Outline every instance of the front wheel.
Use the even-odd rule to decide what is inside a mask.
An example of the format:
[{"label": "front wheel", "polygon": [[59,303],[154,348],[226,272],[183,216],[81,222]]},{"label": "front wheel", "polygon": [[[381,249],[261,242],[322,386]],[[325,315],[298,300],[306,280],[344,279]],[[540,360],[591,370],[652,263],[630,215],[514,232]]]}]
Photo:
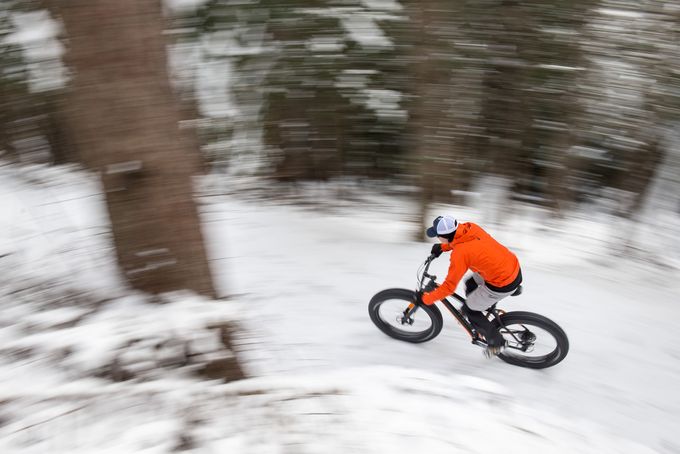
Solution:
[{"label": "front wheel", "polygon": [[396,339],[408,342],[419,343],[431,340],[439,334],[443,325],[442,315],[438,308],[434,306],[419,305],[409,316],[405,318],[405,312],[415,300],[415,292],[407,289],[387,289],[378,293],[370,300],[368,308],[370,317],[374,324],[384,333]]},{"label": "front wheel", "polygon": [[535,313],[516,311],[500,315],[501,324],[497,318],[495,322],[496,326],[507,342],[507,346],[502,353],[498,355],[500,359],[510,364],[528,368],[539,369],[554,366],[565,358],[569,350],[569,343],[566,333],[554,321]]}]

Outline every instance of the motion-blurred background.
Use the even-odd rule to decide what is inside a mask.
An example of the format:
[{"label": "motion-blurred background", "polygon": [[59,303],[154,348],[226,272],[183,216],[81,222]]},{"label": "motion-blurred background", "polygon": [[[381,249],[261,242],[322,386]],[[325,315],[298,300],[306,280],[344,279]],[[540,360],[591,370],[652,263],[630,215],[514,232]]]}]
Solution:
[{"label": "motion-blurred background", "polygon": [[[644,223],[661,222],[659,209],[679,212],[677,125],[680,117],[680,53],[679,36],[680,6],[670,1],[577,0],[573,1],[436,1],[400,2],[391,0],[285,1],[213,1],[121,2],[97,7],[94,2],[5,1],[0,6],[1,123],[0,148],[5,159],[59,163],[82,161],[84,127],[103,138],[125,131],[141,144],[154,140],[143,124],[123,125],[134,102],[112,112],[112,100],[127,96],[158,111],[142,120],[148,123],[167,113],[160,100],[167,92],[150,93],[149,86],[170,84],[179,101],[182,130],[196,135],[207,169],[226,176],[252,175],[284,182],[375,181],[395,183],[418,194],[424,205],[431,202],[464,202],[465,193],[482,190],[495,182],[506,198],[545,207],[556,217],[571,212],[605,211],[626,220],[644,217]],[[91,103],[74,93],[95,84],[97,93]],[[119,117],[84,126],[78,123],[98,121],[103,108]],[[118,74],[110,73],[115,58]]]},{"label": "motion-blurred background", "polygon": [[[274,452],[408,452],[426,447],[432,452],[551,452],[679,452],[680,442],[673,430],[680,410],[676,386],[680,373],[675,321],[680,257],[680,3],[667,0],[1,0],[0,5],[0,267],[0,380],[0,446],[3,452],[97,452],[103,445],[117,451]],[[435,215],[445,213],[483,225],[520,256],[528,291],[512,305],[554,317],[571,336],[572,352],[562,365],[543,375],[482,362],[453,328],[426,348],[394,344],[370,325],[364,306],[374,292],[388,286],[411,287],[414,271],[430,249],[422,234]],[[273,378],[222,388],[207,380],[234,381],[247,375]],[[284,380],[283,375],[331,370],[331,377]],[[460,417],[463,412],[491,423],[485,426]],[[414,369],[367,370],[372,365]],[[171,294],[189,289],[203,297]],[[407,389],[409,408],[398,405]],[[485,437],[485,427],[502,437]]]}]

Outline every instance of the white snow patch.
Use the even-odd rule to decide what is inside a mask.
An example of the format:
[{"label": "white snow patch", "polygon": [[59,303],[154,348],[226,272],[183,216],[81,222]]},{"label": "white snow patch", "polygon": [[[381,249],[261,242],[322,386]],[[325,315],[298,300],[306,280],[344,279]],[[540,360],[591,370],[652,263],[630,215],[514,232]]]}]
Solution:
[{"label": "white snow patch", "polygon": [[183,13],[192,11],[197,9],[202,6],[208,2],[208,0],[163,0],[163,4],[173,13]]},{"label": "white snow patch", "polygon": [[[49,13],[44,10],[29,12],[18,12],[12,13],[11,18],[13,24],[16,28],[15,32],[9,35],[6,39],[7,43],[25,46],[36,46],[48,41],[56,38],[59,34],[61,30],[60,24],[50,17]],[[57,57],[61,55],[62,48],[59,53],[52,56]]]},{"label": "white snow patch", "polygon": [[595,10],[601,14],[623,18],[639,19],[645,17],[644,13],[640,11],[636,11],[623,9],[611,8],[598,8]]},{"label": "white snow patch", "polygon": [[109,224],[100,182],[91,174],[72,169],[68,171],[44,166],[4,166],[0,165],[0,204],[3,208],[3,214],[0,218],[0,243],[8,255],[0,260],[13,264],[0,280],[47,276],[63,282],[69,282],[83,289],[117,289],[121,287],[118,272],[111,254],[113,245],[108,234]]},{"label": "white snow patch", "polygon": [[61,25],[49,15],[50,14],[45,10],[30,12],[16,12],[11,14],[11,19],[16,31],[4,39],[8,43],[21,46],[24,57],[28,64],[27,66],[30,75],[29,79],[31,90],[36,92],[62,88],[67,82],[67,70],[60,60],[64,53],[64,49],[58,37],[61,31]]},{"label": "white snow patch", "polygon": [[543,69],[547,69],[555,71],[562,71],[566,72],[579,71],[583,71],[587,68],[580,67],[576,67],[560,65],[550,64],[539,64],[538,67]]},{"label": "white snow patch", "polygon": [[374,10],[390,11],[395,12],[403,10],[403,6],[396,0],[361,0],[361,2],[366,8]]},{"label": "white snow patch", "polygon": [[232,81],[232,63],[226,59],[204,61],[198,70],[197,90],[197,94],[199,101],[199,110],[203,116],[216,118],[230,118],[238,115],[238,109],[234,103],[233,96],[229,88]]},{"label": "white snow patch", "polygon": [[345,48],[345,44],[337,38],[327,37],[317,37],[310,39],[306,43],[306,48],[312,52],[342,52]]},{"label": "white snow patch", "polygon": [[341,22],[343,27],[348,34],[350,38],[365,47],[389,48],[393,47],[393,43],[384,33],[375,22],[374,18],[368,15],[357,13],[343,18]]}]

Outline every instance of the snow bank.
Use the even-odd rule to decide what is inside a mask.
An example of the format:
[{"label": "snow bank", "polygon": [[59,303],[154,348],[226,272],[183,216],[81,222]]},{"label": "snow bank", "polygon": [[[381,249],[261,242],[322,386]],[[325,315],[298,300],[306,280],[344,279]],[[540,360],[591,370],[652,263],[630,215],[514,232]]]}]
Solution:
[{"label": "snow bank", "polygon": [[642,454],[654,452],[642,446],[622,440],[603,439],[585,421],[567,421],[553,415],[545,415],[513,403],[506,390],[487,380],[464,376],[447,377],[408,369],[375,367],[320,374],[246,380],[225,385],[164,381],[130,385],[81,386],[79,393],[58,390],[28,397],[4,396],[4,414],[14,415],[12,422],[0,428],[0,448],[5,452],[37,453],[50,452],[171,452],[176,449],[194,452],[282,453],[341,453],[350,450],[363,453],[402,453],[423,452],[442,453],[535,452],[630,453]]},{"label": "snow bank", "polygon": [[101,187],[97,179],[92,175],[75,167],[60,167],[3,165],[0,161],[0,206],[3,214],[0,218],[0,264],[6,271],[0,275],[0,285],[8,285],[16,289],[33,285],[24,283],[35,279],[67,282],[69,286],[105,293],[118,291],[123,285],[115,264],[112,241],[109,232],[109,222]]}]

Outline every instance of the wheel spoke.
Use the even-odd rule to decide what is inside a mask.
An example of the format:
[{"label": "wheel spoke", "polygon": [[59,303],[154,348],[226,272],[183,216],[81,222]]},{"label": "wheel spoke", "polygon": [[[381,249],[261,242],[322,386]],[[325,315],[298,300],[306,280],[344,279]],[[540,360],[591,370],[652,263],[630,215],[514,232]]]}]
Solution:
[{"label": "wheel spoke", "polygon": [[559,345],[552,333],[542,327],[536,326],[532,326],[527,323],[506,325],[506,329],[501,329],[501,333],[508,342],[508,347],[504,353],[505,356],[511,356],[523,361],[535,363],[548,361],[559,353]]}]

